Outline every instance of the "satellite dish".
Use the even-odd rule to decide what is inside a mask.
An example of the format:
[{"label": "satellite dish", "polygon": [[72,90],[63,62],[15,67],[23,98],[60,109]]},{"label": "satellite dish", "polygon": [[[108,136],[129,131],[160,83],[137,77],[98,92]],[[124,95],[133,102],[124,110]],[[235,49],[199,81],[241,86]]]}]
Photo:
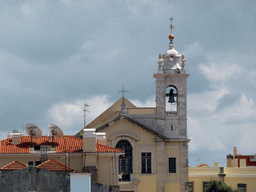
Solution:
[{"label": "satellite dish", "polygon": [[25,127],[26,131],[28,135],[36,139],[40,139],[42,136],[42,132],[40,128],[36,125],[31,123],[28,123]]},{"label": "satellite dish", "polygon": [[52,123],[51,123],[47,125],[47,129],[53,138],[54,137],[60,139],[63,137],[63,132],[60,127]]}]

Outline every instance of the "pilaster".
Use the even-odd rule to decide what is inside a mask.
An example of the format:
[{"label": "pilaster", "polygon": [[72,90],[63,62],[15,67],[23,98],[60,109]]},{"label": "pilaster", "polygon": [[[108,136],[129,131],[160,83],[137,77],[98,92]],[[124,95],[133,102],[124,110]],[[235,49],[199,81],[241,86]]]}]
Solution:
[{"label": "pilaster", "polygon": [[164,192],[164,188],[165,174],[165,169],[164,152],[164,141],[160,141],[158,142],[157,143],[157,192]]},{"label": "pilaster", "polygon": [[188,178],[188,142],[181,142],[180,146],[181,152],[180,151],[181,157],[181,161],[180,166],[181,164],[180,170],[181,176],[180,180],[181,186],[181,192],[188,192],[188,186],[187,188]]}]

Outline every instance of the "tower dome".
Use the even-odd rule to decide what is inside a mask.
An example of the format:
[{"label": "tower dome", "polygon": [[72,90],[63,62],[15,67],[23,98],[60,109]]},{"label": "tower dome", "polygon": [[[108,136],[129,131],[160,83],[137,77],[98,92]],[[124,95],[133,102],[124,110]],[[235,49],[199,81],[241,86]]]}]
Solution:
[{"label": "tower dome", "polygon": [[164,55],[166,57],[175,56],[176,57],[180,57],[180,56],[176,50],[174,48],[174,44],[170,44],[169,47],[169,51],[168,49]]}]

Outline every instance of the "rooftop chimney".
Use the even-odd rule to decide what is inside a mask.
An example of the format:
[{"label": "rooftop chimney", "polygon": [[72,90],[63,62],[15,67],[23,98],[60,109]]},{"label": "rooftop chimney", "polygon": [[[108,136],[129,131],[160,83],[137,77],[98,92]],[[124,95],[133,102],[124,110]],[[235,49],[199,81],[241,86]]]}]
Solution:
[{"label": "rooftop chimney", "polygon": [[96,133],[96,139],[97,143],[101,144],[106,145],[106,133]]},{"label": "rooftop chimney", "polygon": [[95,133],[96,129],[94,128],[90,128],[92,129],[83,129],[84,133],[83,134],[83,152],[96,152],[96,135]]},{"label": "rooftop chimney", "polygon": [[12,138],[12,145],[16,145],[20,144],[20,137],[25,134],[22,134],[24,133],[17,131],[19,130],[14,130],[13,132],[8,134],[8,138]]},{"label": "rooftop chimney", "polygon": [[235,146],[233,149],[233,157],[234,159],[237,155],[237,148]]}]

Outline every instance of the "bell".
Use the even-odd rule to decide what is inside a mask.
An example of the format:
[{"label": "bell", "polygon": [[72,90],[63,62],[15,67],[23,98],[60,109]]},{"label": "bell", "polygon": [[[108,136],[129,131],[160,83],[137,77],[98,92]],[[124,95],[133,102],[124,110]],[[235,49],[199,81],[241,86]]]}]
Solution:
[{"label": "bell", "polygon": [[176,102],[174,98],[176,95],[177,94],[172,93],[175,91],[172,89],[171,88],[169,94],[167,94],[165,95],[169,97],[168,103],[171,103],[172,104]]}]

